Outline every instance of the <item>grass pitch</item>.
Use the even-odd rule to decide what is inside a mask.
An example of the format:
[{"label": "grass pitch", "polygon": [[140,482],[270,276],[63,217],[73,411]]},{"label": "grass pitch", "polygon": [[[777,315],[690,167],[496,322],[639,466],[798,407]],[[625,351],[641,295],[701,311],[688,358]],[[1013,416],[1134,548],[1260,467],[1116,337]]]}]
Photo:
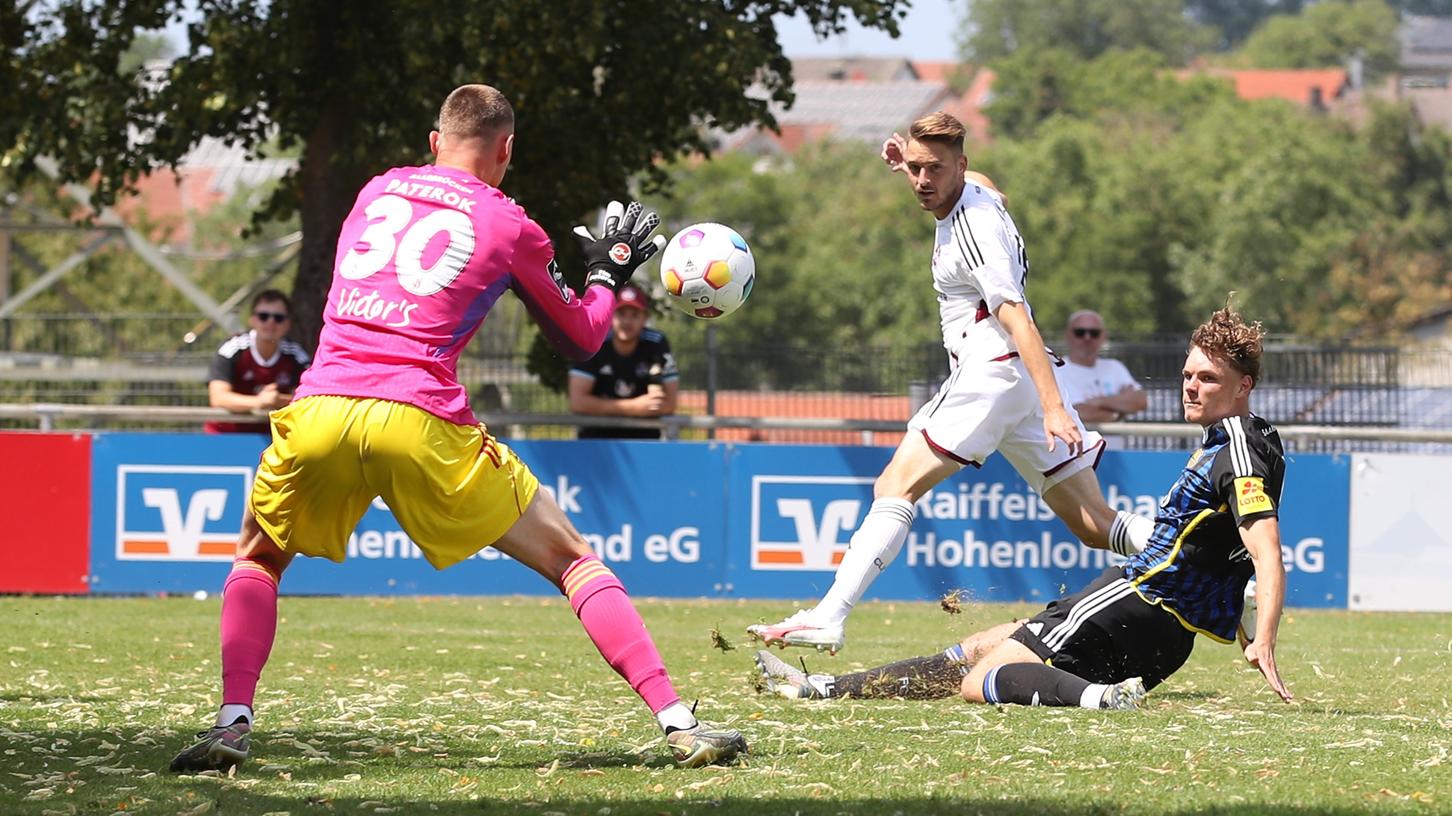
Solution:
[{"label": "grass pitch", "polygon": [[[672,768],[648,711],[596,654],[562,599],[283,599],[278,644],[262,680],[252,758],[233,776],[176,777],[164,771],[169,758],[211,719],[219,689],[216,600],[2,598],[0,616],[0,814],[284,814],[344,813],[539,814],[941,814],[1222,813],[1247,814],[1452,813],[1452,616],[1292,611],[1283,626],[1279,659],[1297,703],[1281,704],[1234,649],[1201,639],[1190,663],[1135,713],[977,706],[954,701],[791,702],[757,694],[744,625],[791,611],[784,603],[641,601],[640,607],[684,696],[699,699],[703,717],[742,729],[753,746],[749,759],[736,767],[688,771]],[[963,614],[949,616],[935,603],[874,603],[854,615],[848,650],[834,658],[802,652],[812,670],[839,672],[940,649],[969,631],[1028,611],[1028,607],[964,604]],[[712,646],[716,626],[732,652]]]}]

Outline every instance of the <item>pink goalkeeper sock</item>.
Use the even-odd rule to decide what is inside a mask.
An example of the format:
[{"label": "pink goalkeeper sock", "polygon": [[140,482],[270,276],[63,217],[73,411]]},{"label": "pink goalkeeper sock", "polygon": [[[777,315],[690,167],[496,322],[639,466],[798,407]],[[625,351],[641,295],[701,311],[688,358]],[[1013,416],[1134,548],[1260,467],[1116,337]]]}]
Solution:
[{"label": "pink goalkeeper sock", "polygon": [[224,584],[220,627],[223,691],[223,704],[253,706],[255,692],[261,671],[269,656],[276,635],[278,584],[277,578],[263,564],[245,559],[238,559]]},{"label": "pink goalkeeper sock", "polygon": [[629,683],[654,714],[679,700],[657,649],[620,581],[595,555],[588,555],[575,560],[563,573],[561,580],[565,594],[587,633],[611,667]]}]

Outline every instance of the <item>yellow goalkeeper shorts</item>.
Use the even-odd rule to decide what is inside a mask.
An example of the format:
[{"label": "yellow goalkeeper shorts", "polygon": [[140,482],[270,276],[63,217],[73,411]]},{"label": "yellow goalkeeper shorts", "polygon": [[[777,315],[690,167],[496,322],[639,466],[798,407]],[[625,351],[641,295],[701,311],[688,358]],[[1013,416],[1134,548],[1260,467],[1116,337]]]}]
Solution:
[{"label": "yellow goalkeeper shorts", "polygon": [[434,567],[441,569],[467,558],[500,538],[521,516],[538,490],[538,480],[515,453],[492,437],[483,425],[465,426],[446,421],[412,405],[378,399],[310,395],[272,414],[272,442],[262,455],[249,503],[260,525],[284,551],[344,561],[350,536],[375,496],[383,498],[401,526]]}]

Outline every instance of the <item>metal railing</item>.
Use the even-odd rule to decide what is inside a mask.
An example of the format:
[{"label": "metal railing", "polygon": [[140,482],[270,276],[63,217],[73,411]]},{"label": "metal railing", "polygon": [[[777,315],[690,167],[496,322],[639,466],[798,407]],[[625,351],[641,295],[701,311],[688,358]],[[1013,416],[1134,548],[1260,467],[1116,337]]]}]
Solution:
[{"label": "metal railing", "polygon": [[[662,429],[667,438],[679,437],[682,431],[709,431],[726,429],[848,432],[867,434],[903,432],[901,421],[833,418],[767,417],[679,415],[650,419],[553,414],[493,413],[481,417],[491,427],[573,427],[581,425]],[[40,431],[53,431],[61,420],[95,421],[127,421],[168,425],[180,423],[198,424],[210,420],[261,424],[267,422],[266,414],[239,414],[220,409],[161,406],[121,406],[35,403],[31,404],[0,404],[0,419],[33,421]],[[1289,425],[1277,427],[1284,441],[1369,441],[1411,443],[1452,444],[1452,429],[1392,429],[1380,427]],[[1182,440],[1199,438],[1202,429],[1187,423],[1114,422],[1088,426],[1106,435],[1131,435]]]}]

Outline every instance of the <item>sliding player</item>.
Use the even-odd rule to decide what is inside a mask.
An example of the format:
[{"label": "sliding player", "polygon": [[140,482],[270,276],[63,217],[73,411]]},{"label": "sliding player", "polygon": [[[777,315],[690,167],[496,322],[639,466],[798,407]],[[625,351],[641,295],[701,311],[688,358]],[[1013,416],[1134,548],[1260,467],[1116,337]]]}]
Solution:
[{"label": "sliding player", "polygon": [[[1182,394],[1185,419],[1203,426],[1203,439],[1158,510],[1151,544],[1121,567],[1111,567],[1081,592],[1049,603],[1045,610],[1027,621],[1004,624],[978,633],[940,653],[846,675],[808,675],[762,650],[756,659],[770,689],[789,698],[876,697],[935,698],[960,693],[967,701],[1104,708],[1134,708],[1145,693],[1178,670],[1190,656],[1197,632],[1223,644],[1244,635],[1244,655],[1285,702],[1293,699],[1277,671],[1275,648],[1285,583],[1278,518],[1285,463],[1275,427],[1250,412],[1248,400],[1260,374],[1262,331],[1226,307],[1194,332],[1183,372]],[[1253,632],[1238,632],[1247,582],[1254,574],[1256,614]]]}]

